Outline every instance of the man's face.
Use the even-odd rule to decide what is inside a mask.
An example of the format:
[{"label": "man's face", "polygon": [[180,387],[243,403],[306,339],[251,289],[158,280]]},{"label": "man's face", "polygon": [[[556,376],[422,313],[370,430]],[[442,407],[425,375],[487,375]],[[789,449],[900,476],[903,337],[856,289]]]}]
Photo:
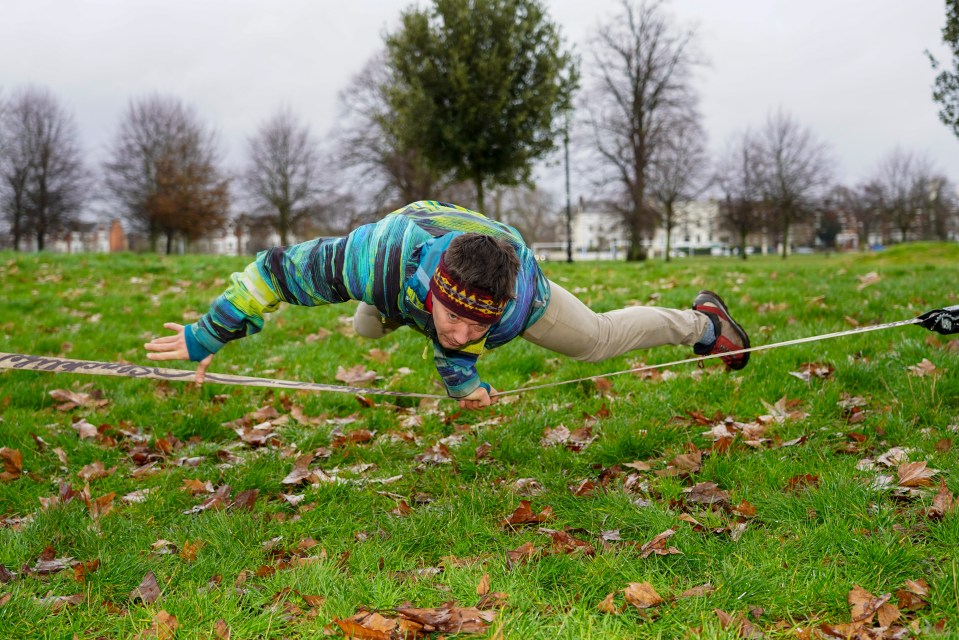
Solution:
[{"label": "man's face", "polygon": [[484,324],[461,317],[442,304],[434,297],[432,301],[432,316],[439,343],[446,349],[459,350],[468,344],[476,341],[483,337],[489,329],[491,325]]}]

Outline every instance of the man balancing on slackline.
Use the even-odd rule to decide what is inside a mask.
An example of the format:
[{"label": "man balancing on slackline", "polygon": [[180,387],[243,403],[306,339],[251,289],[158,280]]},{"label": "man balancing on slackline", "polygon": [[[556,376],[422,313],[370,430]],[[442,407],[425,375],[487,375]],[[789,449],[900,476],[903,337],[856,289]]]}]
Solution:
[{"label": "man balancing on slackline", "polygon": [[[301,244],[264,250],[242,273],[232,274],[230,287],[213,302],[208,312],[192,325],[164,324],[175,333],[146,343],[149,360],[189,360],[199,362],[195,381],[201,383],[214,354],[228,342],[261,331],[265,313],[275,311],[281,302],[307,306],[360,300],[352,322],[358,335],[379,339],[404,324],[425,335],[432,341],[435,365],[450,395],[464,408],[473,409],[491,405],[494,389],[480,378],[475,365],[483,351],[501,346],[517,337],[578,360],[597,362],[637,349],[668,345],[691,345],[697,355],[732,352],[751,346],[746,333],[731,317],[723,300],[711,291],[700,291],[689,310],[638,306],[597,314],[562,287],[546,278],[521,236],[514,228],[457,205],[422,200],[399,209],[378,222],[361,226],[344,237],[319,238]],[[721,357],[729,369],[741,370],[748,364],[749,352]]]}]

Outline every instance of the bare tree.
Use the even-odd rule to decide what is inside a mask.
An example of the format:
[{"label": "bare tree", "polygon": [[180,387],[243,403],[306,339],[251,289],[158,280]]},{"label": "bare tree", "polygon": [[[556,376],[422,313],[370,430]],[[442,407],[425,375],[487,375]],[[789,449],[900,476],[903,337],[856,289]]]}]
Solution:
[{"label": "bare tree", "polygon": [[771,222],[775,222],[781,232],[783,259],[788,255],[790,243],[789,231],[795,223],[807,220],[813,211],[816,202],[826,188],[832,172],[833,164],[826,145],[818,141],[809,130],[804,128],[794,119],[781,110],[769,116],[765,125],[758,135],[761,152],[762,180],[765,199],[770,207]]},{"label": "bare tree", "polygon": [[739,241],[740,255],[744,261],[747,257],[746,246],[749,235],[762,229],[765,218],[765,204],[763,198],[761,155],[759,143],[754,134],[747,131],[733,138],[727,145],[727,149],[718,164],[716,180],[723,193],[723,200],[720,205],[720,223],[722,227],[736,234]]},{"label": "bare tree", "polygon": [[498,220],[516,228],[529,245],[538,242],[555,241],[558,237],[559,215],[550,193],[539,189],[526,187],[507,187],[499,186],[491,190],[488,214]]},{"label": "bare tree", "polygon": [[706,174],[709,162],[705,135],[698,112],[692,111],[675,121],[664,143],[658,146],[653,155],[649,179],[649,194],[658,215],[658,220],[666,235],[665,261],[670,261],[671,236],[673,229],[683,222],[681,210],[676,207],[681,202],[695,200],[709,184]]},{"label": "bare tree", "polygon": [[863,251],[868,249],[871,235],[879,229],[883,215],[882,187],[875,181],[868,181],[859,184],[853,188],[838,185],[833,193],[833,198],[847,225],[855,228],[857,235],[859,248]]},{"label": "bare tree", "polygon": [[691,70],[699,61],[693,49],[693,32],[675,29],[665,13],[660,0],[645,1],[622,0],[622,13],[601,27],[591,47],[594,59],[591,90],[587,95],[588,124],[593,134],[595,148],[607,170],[605,181],[613,185],[618,193],[612,197],[629,233],[631,242],[628,259],[635,260],[646,258],[642,239],[655,228],[657,214],[648,203],[648,184],[653,163],[659,149],[668,143],[674,131],[671,126],[678,114],[686,114],[695,103],[695,94],[690,83]]},{"label": "bare tree", "polygon": [[254,212],[263,220],[267,222],[279,233],[281,244],[286,245],[291,234],[304,219],[308,218],[313,210],[318,189],[319,158],[316,144],[307,125],[301,124],[288,108],[280,111],[260,127],[257,134],[248,140],[249,161],[242,177],[243,185],[252,203]]},{"label": "bare tree", "polygon": [[[947,237],[955,201],[952,183],[926,158],[897,147],[881,160],[874,175],[873,180],[881,194],[882,208],[887,224],[898,233],[898,240],[904,242],[911,238],[943,239]],[[894,239],[887,233],[887,240]]]},{"label": "bare tree", "polygon": [[373,57],[340,95],[342,126],[334,133],[335,147],[330,173],[343,177],[339,182],[351,185],[350,191],[369,201],[371,208],[388,211],[412,201],[439,197],[449,183],[440,173],[430,168],[417,150],[404,144],[397,134],[396,117],[389,106],[388,91],[393,82],[392,75],[385,59],[385,53],[381,52]]},{"label": "bare tree", "polygon": [[38,250],[43,250],[50,235],[67,229],[78,216],[89,189],[89,175],[83,167],[75,122],[50,92],[39,88],[27,88],[13,95],[2,121],[2,137],[5,141],[0,167],[2,186],[0,206],[11,226],[15,249],[19,251],[20,241],[29,234],[35,236]]},{"label": "bare tree", "polygon": [[179,237],[189,241],[222,227],[228,213],[229,204],[228,181],[219,169],[219,152],[214,134],[203,125],[193,111],[176,98],[154,95],[131,103],[122,121],[111,150],[111,158],[105,163],[106,185],[134,229],[148,234],[151,250],[156,251],[159,239],[165,237],[167,254],[173,250],[173,240]]}]

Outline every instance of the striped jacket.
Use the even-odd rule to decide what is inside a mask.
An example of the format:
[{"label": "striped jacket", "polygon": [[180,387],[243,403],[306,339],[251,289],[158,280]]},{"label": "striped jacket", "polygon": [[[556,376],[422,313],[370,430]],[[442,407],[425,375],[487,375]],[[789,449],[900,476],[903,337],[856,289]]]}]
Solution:
[{"label": "striped jacket", "polygon": [[[230,287],[213,302],[208,313],[187,328],[186,337],[191,359],[197,361],[217,351],[228,342],[261,331],[264,314],[276,310],[281,301],[306,307],[357,299],[375,306],[384,317],[405,324],[432,339],[435,365],[451,397],[464,397],[481,385],[475,364],[484,349],[493,349],[510,341],[541,317],[549,301],[549,283],[519,233],[513,227],[492,220],[479,213],[455,205],[433,201],[419,201],[391,213],[377,223],[361,226],[345,237],[315,239],[305,243],[263,251],[243,272],[232,274]],[[503,238],[513,245],[521,262],[513,301],[509,301],[504,313],[480,341],[457,351],[445,349],[439,344],[430,312],[426,308],[430,280],[443,253],[453,238],[469,231]]]}]

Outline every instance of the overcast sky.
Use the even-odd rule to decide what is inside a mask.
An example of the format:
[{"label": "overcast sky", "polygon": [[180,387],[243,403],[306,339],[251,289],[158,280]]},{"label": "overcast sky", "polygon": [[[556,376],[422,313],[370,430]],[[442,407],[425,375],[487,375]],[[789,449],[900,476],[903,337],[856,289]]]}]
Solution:
[{"label": "overcast sky", "polygon": [[[155,92],[178,96],[218,131],[228,162],[235,167],[243,161],[246,138],[282,106],[289,106],[321,139],[336,122],[338,94],[382,46],[383,34],[396,29],[407,0],[4,0],[0,6],[0,91],[7,97],[20,85],[47,86],[76,117],[83,144],[93,160],[101,159],[130,100]],[[943,0],[674,0],[666,6],[680,24],[696,27],[698,47],[711,64],[700,71],[697,86],[711,146],[718,150],[736,131],[761,126],[769,112],[781,108],[833,148],[841,179],[853,184],[873,171],[881,158],[897,147],[925,156],[959,183],[959,140],[938,120],[930,89],[934,75],[923,51],[927,49],[946,60],[940,37],[945,13]],[[588,41],[598,24],[618,14],[619,0],[546,0],[546,6],[570,45],[581,54],[584,68],[590,64]],[[585,187],[574,180],[574,198]]]}]

